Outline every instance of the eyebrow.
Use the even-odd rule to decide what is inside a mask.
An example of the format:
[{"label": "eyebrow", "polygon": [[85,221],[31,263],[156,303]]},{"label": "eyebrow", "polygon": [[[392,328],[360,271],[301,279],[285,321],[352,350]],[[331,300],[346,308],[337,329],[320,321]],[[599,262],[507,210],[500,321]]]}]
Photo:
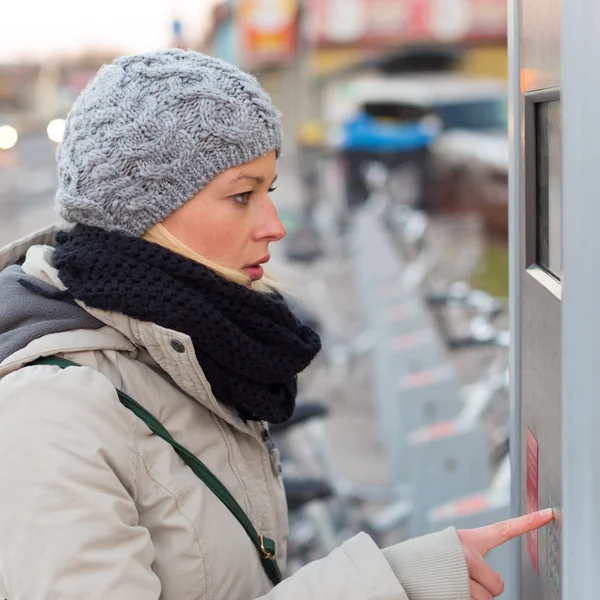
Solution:
[{"label": "eyebrow", "polygon": [[[265,179],[263,176],[256,176],[244,174],[242,173],[236,177],[231,180],[230,183],[234,183],[241,180],[245,179],[249,179],[255,182],[260,185],[264,183]],[[272,182],[273,184],[277,180],[278,176],[276,174]]]}]

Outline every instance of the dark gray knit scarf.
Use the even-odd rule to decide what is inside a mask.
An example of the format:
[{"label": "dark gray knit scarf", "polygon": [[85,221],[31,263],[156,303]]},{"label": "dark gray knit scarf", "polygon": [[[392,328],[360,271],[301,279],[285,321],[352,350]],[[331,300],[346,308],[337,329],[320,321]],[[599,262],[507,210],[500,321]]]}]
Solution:
[{"label": "dark gray knit scarf", "polygon": [[297,374],[308,366],[320,349],[320,338],[313,330],[299,322],[280,295],[259,293],[224,279],[204,266],[150,242],[118,232],[110,232],[90,226],[78,225],[71,231],[58,233],[53,261],[60,278],[74,298],[81,300],[91,307],[118,312],[135,319],[151,322],[190,335],[196,355],[218,400],[235,408],[244,420],[264,420],[274,423],[286,422],[293,413],[297,391]]}]

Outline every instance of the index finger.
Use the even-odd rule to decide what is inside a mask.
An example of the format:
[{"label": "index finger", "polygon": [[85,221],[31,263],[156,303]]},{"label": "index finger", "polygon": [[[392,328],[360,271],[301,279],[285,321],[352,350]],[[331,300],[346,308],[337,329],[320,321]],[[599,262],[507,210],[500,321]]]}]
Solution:
[{"label": "index finger", "polygon": [[477,536],[481,545],[479,549],[483,555],[495,548],[515,538],[545,525],[553,519],[553,509],[546,509],[522,516],[479,528]]}]

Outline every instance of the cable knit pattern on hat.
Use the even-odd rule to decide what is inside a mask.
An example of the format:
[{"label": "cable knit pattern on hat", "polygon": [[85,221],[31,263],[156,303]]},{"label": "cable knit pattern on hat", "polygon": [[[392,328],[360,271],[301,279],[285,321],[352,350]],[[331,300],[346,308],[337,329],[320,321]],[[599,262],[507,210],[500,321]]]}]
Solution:
[{"label": "cable knit pattern on hat", "polygon": [[104,66],[76,101],[67,120],[65,133],[58,150],[58,169],[59,183],[56,198],[57,211],[65,220],[124,232],[138,237],[191,198],[218,174],[229,168],[251,161],[273,150],[280,152],[282,144],[282,130],[280,114],[254,77],[223,61],[195,52],[175,49],[124,57]]}]

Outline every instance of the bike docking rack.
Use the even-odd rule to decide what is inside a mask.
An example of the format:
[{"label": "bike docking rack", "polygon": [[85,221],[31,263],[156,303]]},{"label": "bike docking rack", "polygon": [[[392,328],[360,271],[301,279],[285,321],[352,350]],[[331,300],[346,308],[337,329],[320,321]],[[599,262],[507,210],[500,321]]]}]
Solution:
[{"label": "bike docking rack", "polygon": [[[431,515],[442,515],[441,508],[455,499],[477,494],[482,495],[492,481],[493,473],[481,420],[495,393],[506,381],[502,375],[491,373],[481,381],[463,388],[448,358],[448,350],[429,307],[422,297],[414,263],[406,263],[376,209],[368,205],[355,213],[350,233],[358,295],[368,329],[372,332],[374,342],[371,354],[375,395],[383,442],[387,456],[391,483],[407,491],[399,503],[411,504],[403,514],[411,536],[427,533],[435,520]],[[500,498],[499,482],[490,488],[494,498]],[[501,471],[497,476],[503,481]],[[499,510],[505,510],[501,502]]]},{"label": "bike docking rack", "polygon": [[[508,519],[512,516],[510,508],[510,485],[511,474],[509,457],[507,454],[501,463],[488,487],[478,489],[432,508],[427,512],[425,533],[430,533],[453,526],[459,529],[477,528]],[[503,596],[509,599],[516,597],[515,579],[512,575],[514,559],[514,549],[513,544],[504,544],[487,554],[486,561],[490,567],[501,574],[505,583],[505,588]]]},{"label": "bike docking rack", "polygon": [[436,330],[433,318],[418,295],[411,292],[404,293],[398,282],[404,264],[379,222],[379,218],[367,209],[355,217],[353,234],[356,278],[367,327],[374,331],[377,341],[371,353],[378,410],[392,483],[407,483],[409,475],[408,435],[411,431],[455,416],[460,409],[458,397],[459,385],[445,357],[444,346]]},{"label": "bike docking rack", "polygon": [[491,475],[491,468],[484,432],[481,426],[481,414],[490,401],[491,388],[484,383],[476,383],[469,389],[468,400],[457,417],[411,432],[409,438],[410,473],[409,480],[412,485],[412,500],[420,511],[414,513],[410,523],[411,535],[421,535],[427,531],[427,511],[431,508],[460,496],[477,491],[487,484]]}]

